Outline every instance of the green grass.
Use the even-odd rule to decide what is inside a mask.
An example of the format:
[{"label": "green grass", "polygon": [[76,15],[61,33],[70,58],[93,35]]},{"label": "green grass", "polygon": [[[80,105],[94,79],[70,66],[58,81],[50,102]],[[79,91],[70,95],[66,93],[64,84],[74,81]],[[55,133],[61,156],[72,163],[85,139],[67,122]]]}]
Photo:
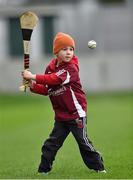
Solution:
[{"label": "green grass", "polygon": [[70,133],[69,137],[66,140],[63,146],[59,151],[54,162],[53,169],[51,173],[47,176],[37,175],[36,172],[40,160],[41,148],[43,142],[48,136],[53,126],[53,113],[51,105],[47,97],[32,95],[0,95],[0,179],[18,179],[22,178],[29,179],[77,179],[129,179],[133,178],[133,113],[132,109],[133,105],[133,94],[122,94],[106,96],[88,96],[88,131],[91,139],[96,147],[103,155],[105,161],[105,165],[107,170],[107,174],[97,174],[89,169],[84,165],[79,153],[78,147],[74,139]]}]

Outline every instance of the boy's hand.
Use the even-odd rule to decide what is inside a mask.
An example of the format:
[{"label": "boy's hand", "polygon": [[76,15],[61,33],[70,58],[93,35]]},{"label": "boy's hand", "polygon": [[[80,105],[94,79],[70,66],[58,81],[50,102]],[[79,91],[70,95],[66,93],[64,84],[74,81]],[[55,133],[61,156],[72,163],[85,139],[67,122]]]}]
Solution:
[{"label": "boy's hand", "polygon": [[29,88],[33,88],[33,81],[31,80],[29,80],[29,85],[28,83],[29,87]]},{"label": "boy's hand", "polygon": [[36,80],[36,75],[31,73],[30,71],[26,70],[25,69],[22,73],[23,78],[29,81],[30,80]]}]

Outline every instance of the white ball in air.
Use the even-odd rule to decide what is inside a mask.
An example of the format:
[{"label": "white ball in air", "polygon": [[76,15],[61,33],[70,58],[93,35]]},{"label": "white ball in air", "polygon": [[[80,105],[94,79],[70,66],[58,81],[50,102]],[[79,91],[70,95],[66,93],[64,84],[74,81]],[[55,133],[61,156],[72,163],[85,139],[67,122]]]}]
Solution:
[{"label": "white ball in air", "polygon": [[88,42],[88,48],[92,49],[96,48],[97,44],[96,41],[92,40]]}]

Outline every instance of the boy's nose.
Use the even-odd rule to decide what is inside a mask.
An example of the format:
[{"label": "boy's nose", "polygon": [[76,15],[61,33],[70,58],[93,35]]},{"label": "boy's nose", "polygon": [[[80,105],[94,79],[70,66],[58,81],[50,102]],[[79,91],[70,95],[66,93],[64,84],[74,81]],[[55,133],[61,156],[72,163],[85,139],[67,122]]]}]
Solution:
[{"label": "boy's nose", "polygon": [[67,54],[70,54],[70,50],[67,50]]}]

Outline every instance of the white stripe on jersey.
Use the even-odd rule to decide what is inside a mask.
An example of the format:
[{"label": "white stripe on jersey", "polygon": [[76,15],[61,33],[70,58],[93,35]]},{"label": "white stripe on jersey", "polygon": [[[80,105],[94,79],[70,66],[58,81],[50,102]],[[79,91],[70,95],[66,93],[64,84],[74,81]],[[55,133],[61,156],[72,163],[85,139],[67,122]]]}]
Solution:
[{"label": "white stripe on jersey", "polygon": [[67,71],[64,69],[62,69],[57,72],[56,73],[57,76],[59,76],[65,72]]},{"label": "white stripe on jersey", "polygon": [[67,75],[66,79],[62,84],[62,85],[66,84],[70,82],[70,75],[68,71],[67,70]]},{"label": "white stripe on jersey", "polygon": [[85,117],[86,116],[86,112],[83,110],[76,97],[74,93],[74,92],[70,86],[71,94],[72,92],[72,96],[74,103],[74,104],[80,117]]}]

